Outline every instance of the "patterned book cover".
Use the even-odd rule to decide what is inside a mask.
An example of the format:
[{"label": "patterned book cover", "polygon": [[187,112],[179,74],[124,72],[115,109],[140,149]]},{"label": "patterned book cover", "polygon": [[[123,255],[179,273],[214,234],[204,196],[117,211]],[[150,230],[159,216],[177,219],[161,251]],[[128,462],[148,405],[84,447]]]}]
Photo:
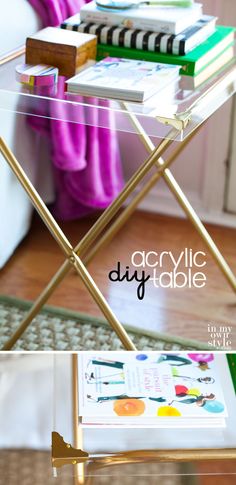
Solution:
[{"label": "patterned book cover", "polygon": [[80,413],[83,423],[98,425],[114,424],[125,425],[150,425],[160,427],[174,426],[179,427],[225,427],[224,419],[228,416],[218,370],[219,363],[214,354],[200,353],[163,354],[155,353],[144,353],[117,353],[112,356],[104,354],[89,356],[82,356],[79,363],[80,389]]},{"label": "patterned book cover", "polygon": [[216,21],[216,17],[204,15],[201,19],[178,35],[159,33],[148,31],[131,29],[126,27],[108,26],[104,24],[99,25],[94,23],[78,22],[78,14],[62,22],[61,28],[76,31],[83,33],[87,33],[96,35],[98,39],[98,43],[136,49],[141,49],[145,51],[159,52],[177,55],[185,55],[210,36],[214,32]]},{"label": "patterned book cover", "polygon": [[66,80],[68,92],[91,96],[111,97],[117,99],[122,99],[139,102],[149,98],[154,94],[160,91],[170,84],[175,83],[177,78],[179,78],[179,66],[149,62],[107,57],[101,61],[86,69],[81,72],[67,81]]}]

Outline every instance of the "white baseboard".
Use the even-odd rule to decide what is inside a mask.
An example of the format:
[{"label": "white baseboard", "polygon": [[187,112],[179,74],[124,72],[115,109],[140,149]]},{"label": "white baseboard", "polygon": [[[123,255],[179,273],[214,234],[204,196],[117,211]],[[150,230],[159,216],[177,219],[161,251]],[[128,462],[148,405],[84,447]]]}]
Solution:
[{"label": "white baseboard", "polygon": [[[139,209],[147,211],[154,213],[167,215],[176,217],[185,218],[184,212],[168,189],[163,188],[159,189],[157,187],[152,190],[139,206]],[[190,202],[203,222],[234,228],[236,228],[236,215],[224,212],[219,211],[207,210],[196,193],[187,193],[186,191],[186,195]]]}]

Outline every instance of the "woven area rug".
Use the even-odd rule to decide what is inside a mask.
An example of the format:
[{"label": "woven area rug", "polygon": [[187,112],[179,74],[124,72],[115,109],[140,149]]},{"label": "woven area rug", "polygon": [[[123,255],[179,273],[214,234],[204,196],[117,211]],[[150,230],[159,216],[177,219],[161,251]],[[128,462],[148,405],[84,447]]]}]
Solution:
[{"label": "woven area rug", "polygon": [[[102,319],[56,307],[45,306],[43,311],[37,316],[15,345],[13,350],[29,350],[33,351],[40,350],[118,350],[123,349],[122,344],[107,322]],[[181,339],[164,334],[145,331],[123,324],[129,334],[135,345],[140,350],[207,350],[207,346],[197,341]],[[1,348],[4,344],[19,326],[25,314],[33,303],[6,296],[0,296],[0,346]]]},{"label": "woven area rug", "polygon": [[[57,479],[52,477],[52,470],[50,460],[50,453],[46,451],[20,450],[2,450],[0,453],[0,485],[48,485],[74,485],[75,482],[70,474],[70,469],[66,467],[59,470]],[[98,471],[96,476],[90,478],[89,483],[86,479],[84,484],[95,485],[121,485],[145,485],[156,485],[160,483],[163,485],[197,485],[198,482],[195,477],[188,474],[194,472],[194,468],[187,464],[177,464],[173,463],[155,464],[151,463],[147,465],[126,465],[122,467],[115,466],[107,471]]]}]

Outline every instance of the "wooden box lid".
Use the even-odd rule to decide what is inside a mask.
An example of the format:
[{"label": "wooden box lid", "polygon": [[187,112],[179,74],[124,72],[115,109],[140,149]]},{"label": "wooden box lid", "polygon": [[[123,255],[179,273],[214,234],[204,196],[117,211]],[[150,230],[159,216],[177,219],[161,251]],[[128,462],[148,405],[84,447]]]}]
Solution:
[{"label": "wooden box lid", "polygon": [[55,51],[70,55],[74,51],[78,52],[88,48],[88,43],[97,44],[97,36],[90,34],[86,34],[62,29],[55,27],[47,27],[28,37],[26,43],[27,48],[40,48],[48,50]]}]

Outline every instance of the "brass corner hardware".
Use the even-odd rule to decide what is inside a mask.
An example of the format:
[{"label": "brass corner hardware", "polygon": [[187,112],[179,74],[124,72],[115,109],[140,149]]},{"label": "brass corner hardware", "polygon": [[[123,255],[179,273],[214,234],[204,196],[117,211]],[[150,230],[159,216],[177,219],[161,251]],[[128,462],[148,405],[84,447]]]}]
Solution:
[{"label": "brass corner hardware", "polygon": [[65,442],[62,436],[58,432],[52,431],[52,467],[58,468],[69,464],[74,465],[85,462],[89,459],[89,454],[80,449],[73,448],[70,444]]},{"label": "brass corner hardware", "polygon": [[174,117],[172,118],[168,117],[164,117],[156,116],[156,119],[157,121],[166,125],[169,125],[181,132],[181,131],[185,129],[191,119],[191,113],[187,111],[185,112],[174,115]]}]

